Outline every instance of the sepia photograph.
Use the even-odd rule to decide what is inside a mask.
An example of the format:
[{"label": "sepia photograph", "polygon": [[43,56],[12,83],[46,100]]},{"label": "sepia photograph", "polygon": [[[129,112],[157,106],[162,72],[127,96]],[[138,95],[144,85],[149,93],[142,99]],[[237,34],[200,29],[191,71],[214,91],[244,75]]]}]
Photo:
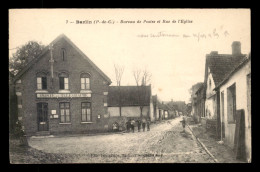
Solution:
[{"label": "sepia photograph", "polygon": [[251,104],[251,10],[246,8],[212,9],[167,8],[163,9],[114,9],[110,8],[98,9],[92,8],[72,9],[8,9],[9,35],[9,164],[43,164],[134,163],[252,163]]}]

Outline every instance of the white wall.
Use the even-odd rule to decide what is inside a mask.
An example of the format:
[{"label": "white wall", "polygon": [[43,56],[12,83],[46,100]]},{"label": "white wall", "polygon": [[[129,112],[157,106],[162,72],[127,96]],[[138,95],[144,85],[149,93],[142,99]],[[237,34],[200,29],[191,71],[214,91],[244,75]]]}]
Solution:
[{"label": "white wall", "polygon": [[159,120],[159,110],[157,106],[156,109],[156,119]]},{"label": "white wall", "polygon": [[[140,117],[140,107],[138,106],[130,106],[126,107],[121,107],[121,110],[122,116],[131,117]],[[119,109],[119,107],[108,107],[108,112],[110,115],[111,116],[120,116]],[[148,116],[149,114],[149,106],[145,106],[145,108],[144,106],[142,112],[144,116]]]},{"label": "white wall", "polygon": [[[231,77],[225,84],[220,87],[220,92],[224,91],[224,119],[221,118],[221,121],[225,120],[224,121],[225,127],[225,137],[224,142],[232,148],[233,148],[234,144],[235,128],[235,124],[228,124],[227,119],[227,88],[236,83],[236,109],[244,109],[245,115],[245,128],[246,146],[246,150],[248,161],[251,161],[251,114],[248,114],[247,99],[247,75],[252,72],[251,71],[251,62],[250,62],[244,66]],[[220,106],[223,106],[221,104],[220,102]],[[222,118],[222,113],[220,110],[221,114]]]},{"label": "white wall", "polygon": [[150,114],[149,112],[150,116],[150,119],[152,122],[155,121],[154,112],[154,108],[152,98],[151,96],[150,101]]},{"label": "white wall", "polygon": [[119,107],[108,107],[108,112],[109,116],[120,116]]},{"label": "white wall", "polygon": [[208,119],[216,119],[217,114],[216,113],[216,95],[215,95],[211,97],[206,99],[205,104],[205,117]]},{"label": "white wall", "polygon": [[[207,83],[206,97],[205,104],[205,117],[208,119],[216,119],[217,114],[216,113],[216,92],[212,90],[215,88],[215,84],[211,73],[208,74]],[[211,80],[211,87],[209,87],[209,83]]]}]

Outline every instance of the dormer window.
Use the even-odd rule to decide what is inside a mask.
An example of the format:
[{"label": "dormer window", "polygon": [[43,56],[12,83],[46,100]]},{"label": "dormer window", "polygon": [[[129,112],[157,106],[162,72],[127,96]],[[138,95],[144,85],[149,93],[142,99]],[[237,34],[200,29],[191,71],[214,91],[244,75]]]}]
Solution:
[{"label": "dormer window", "polygon": [[66,61],[66,52],[65,48],[62,48],[61,51],[61,55],[62,61]]}]

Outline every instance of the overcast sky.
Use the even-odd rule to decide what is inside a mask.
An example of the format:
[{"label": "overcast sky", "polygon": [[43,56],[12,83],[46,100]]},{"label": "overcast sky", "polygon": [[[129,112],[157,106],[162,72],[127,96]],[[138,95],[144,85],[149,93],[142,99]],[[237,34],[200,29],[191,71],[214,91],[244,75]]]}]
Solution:
[{"label": "overcast sky", "polygon": [[[231,45],[233,41],[240,41],[241,45],[242,53],[248,54],[251,48],[250,10],[246,9],[180,9],[71,9],[17,9],[9,11],[9,49],[10,55],[20,46],[31,40],[42,42],[42,44],[47,45],[63,32],[73,42],[113,81],[112,85],[115,85],[114,63],[126,66],[122,79],[122,85],[135,85],[134,77],[132,73],[133,69],[139,68],[146,69],[152,73],[152,94],[157,94],[161,100],[168,101],[172,99],[176,101],[179,100],[188,102],[190,96],[188,90],[195,83],[204,81],[205,56],[212,51],[217,51],[221,54],[231,54]],[[76,20],[83,21],[88,21],[87,24],[76,24]],[[128,21],[135,21],[135,23],[121,23],[121,20]],[[180,20],[190,20],[186,23],[180,23]],[[102,24],[102,20],[112,22]],[[163,20],[171,22],[163,24]],[[137,23],[138,19],[142,23]],[[172,23],[174,19],[177,23]],[[100,22],[95,24],[97,20]],[[160,24],[156,22],[160,20]]]}]

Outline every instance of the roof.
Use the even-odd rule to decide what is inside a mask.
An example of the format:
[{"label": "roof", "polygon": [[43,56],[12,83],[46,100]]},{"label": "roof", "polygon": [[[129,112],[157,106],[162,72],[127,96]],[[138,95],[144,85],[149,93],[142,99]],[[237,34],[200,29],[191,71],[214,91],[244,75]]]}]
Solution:
[{"label": "roof", "polygon": [[216,90],[222,85],[227,82],[230,77],[234,74],[237,72],[235,71],[237,71],[251,60],[251,52],[248,57],[249,58],[246,58],[241,62],[232,70],[228,73],[222,81],[217,85],[215,85],[217,86],[213,89]]},{"label": "roof", "polygon": [[[138,106],[142,105],[144,106],[148,106],[150,105],[151,87],[152,86],[109,86],[108,91],[108,95],[107,99],[108,103],[108,106],[113,107],[118,107],[120,104],[120,92],[121,94],[121,106]],[[140,98],[140,102],[139,99],[139,97]]]},{"label": "roof", "polygon": [[[69,39],[65,34],[61,34],[48,45],[51,45],[56,43],[63,38],[64,39],[81,55],[82,55],[83,58],[87,60],[94,69],[106,80],[111,84],[112,82],[109,77],[104,74],[87,56]],[[18,80],[21,76],[29,70],[37,61],[43,57],[43,55],[49,52],[49,46],[46,46],[43,50],[41,54],[37,57],[32,60],[14,77],[14,81]]]},{"label": "roof", "polygon": [[[219,54],[210,54],[206,56],[206,67],[209,67],[212,74],[213,79],[215,83],[215,85],[218,85],[225,77],[228,73],[229,73],[239,64],[246,58],[246,55],[243,54],[234,56],[235,55]],[[207,68],[206,69],[207,71]]]}]

